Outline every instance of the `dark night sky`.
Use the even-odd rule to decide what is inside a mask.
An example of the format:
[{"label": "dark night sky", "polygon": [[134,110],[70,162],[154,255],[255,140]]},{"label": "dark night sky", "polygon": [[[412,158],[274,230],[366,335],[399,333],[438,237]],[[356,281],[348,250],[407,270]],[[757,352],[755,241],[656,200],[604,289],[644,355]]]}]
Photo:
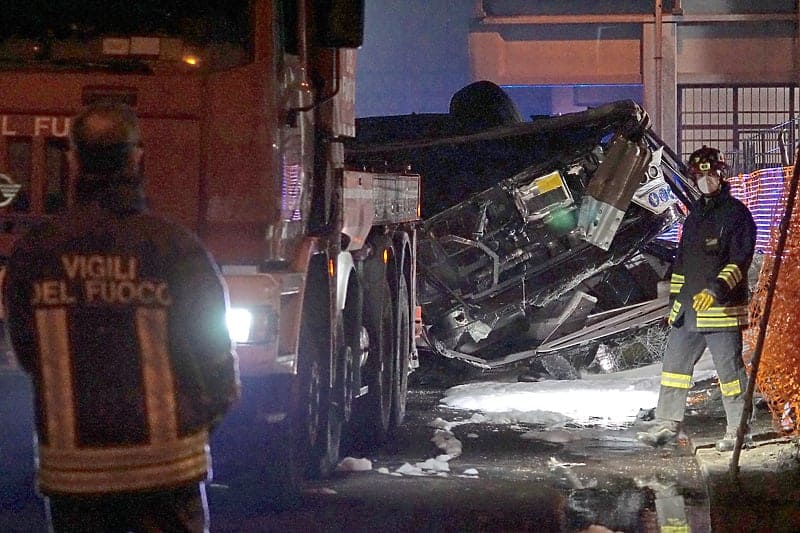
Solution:
[{"label": "dark night sky", "polygon": [[357,58],[357,77],[356,110],[358,116],[390,115],[417,112],[446,112],[453,93],[470,82],[467,38],[474,0],[366,0],[365,40]]},{"label": "dark night sky", "polygon": [[[471,82],[468,43],[470,23],[476,4],[475,0],[365,0],[365,36],[363,46],[359,49],[357,63],[356,112],[359,117],[416,113],[447,112],[451,96],[458,90]],[[573,111],[552,106],[550,87],[507,87],[506,90],[515,102],[523,116]],[[641,86],[621,86],[616,96],[609,96],[608,101],[630,97],[641,102]],[[562,0],[551,0],[547,3],[557,10],[563,9]],[[616,0],[615,5],[631,2],[641,3],[645,0]],[[525,5],[530,0],[515,0]],[[573,8],[580,3],[573,2]]]}]

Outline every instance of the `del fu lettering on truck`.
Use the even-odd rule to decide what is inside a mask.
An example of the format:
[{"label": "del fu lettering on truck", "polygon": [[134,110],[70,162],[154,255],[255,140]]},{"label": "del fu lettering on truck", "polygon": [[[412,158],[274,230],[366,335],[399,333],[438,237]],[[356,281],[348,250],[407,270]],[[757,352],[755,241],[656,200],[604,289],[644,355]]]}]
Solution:
[{"label": "del fu lettering on truck", "polygon": [[41,280],[34,283],[32,306],[69,306],[79,302],[90,305],[134,305],[167,307],[172,303],[167,283],[161,280],[140,279],[139,274],[138,258],[113,255],[65,255],[60,258],[65,274],[65,278]]},{"label": "del fu lettering on truck", "polygon": [[70,118],[62,116],[41,116],[19,115],[0,115],[0,135],[5,136],[40,136],[65,137],[69,134]]}]

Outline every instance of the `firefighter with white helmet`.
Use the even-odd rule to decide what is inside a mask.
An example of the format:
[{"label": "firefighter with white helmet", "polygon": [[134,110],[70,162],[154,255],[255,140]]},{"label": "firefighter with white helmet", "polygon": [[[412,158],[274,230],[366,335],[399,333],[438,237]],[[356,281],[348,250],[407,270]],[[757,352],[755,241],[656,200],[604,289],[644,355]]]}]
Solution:
[{"label": "firefighter with white helmet", "polygon": [[748,324],[748,274],[755,247],[756,228],[752,215],[743,203],[731,196],[727,179],[729,168],[719,150],[704,145],[689,156],[689,173],[702,195],[692,208],[685,222],[672,271],[671,288],[672,305],[668,320],[671,327],[662,364],[661,384],[655,423],[648,431],[637,434],[639,441],[652,446],[661,446],[676,440],[683,418],[694,366],[706,349],[710,351],[718,376],[727,422],[725,436],[715,444],[718,451],[729,451],[733,449],[743,410],[747,377],[742,358],[742,328]]}]

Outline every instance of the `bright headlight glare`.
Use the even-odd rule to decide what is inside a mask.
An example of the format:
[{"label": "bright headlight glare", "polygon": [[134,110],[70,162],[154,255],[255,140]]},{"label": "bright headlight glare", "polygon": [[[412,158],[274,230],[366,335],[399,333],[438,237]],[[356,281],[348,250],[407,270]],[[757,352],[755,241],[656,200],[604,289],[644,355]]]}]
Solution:
[{"label": "bright headlight glare", "polygon": [[226,318],[227,325],[231,339],[235,342],[244,343],[250,340],[250,332],[253,319],[252,313],[249,310],[241,308],[232,308],[228,310]]}]

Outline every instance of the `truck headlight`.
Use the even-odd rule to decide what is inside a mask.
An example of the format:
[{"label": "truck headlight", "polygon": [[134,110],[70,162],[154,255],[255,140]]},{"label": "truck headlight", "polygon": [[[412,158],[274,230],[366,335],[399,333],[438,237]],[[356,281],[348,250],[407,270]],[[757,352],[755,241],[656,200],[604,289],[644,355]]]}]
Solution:
[{"label": "truck headlight", "polygon": [[233,307],[228,310],[226,320],[231,340],[239,344],[262,344],[275,342],[278,332],[278,317],[274,309],[268,306],[256,306],[247,308]]},{"label": "truck headlight", "polygon": [[240,308],[231,308],[227,311],[226,322],[231,340],[237,343],[245,343],[251,340],[250,336],[253,319],[253,315],[248,309]]}]

